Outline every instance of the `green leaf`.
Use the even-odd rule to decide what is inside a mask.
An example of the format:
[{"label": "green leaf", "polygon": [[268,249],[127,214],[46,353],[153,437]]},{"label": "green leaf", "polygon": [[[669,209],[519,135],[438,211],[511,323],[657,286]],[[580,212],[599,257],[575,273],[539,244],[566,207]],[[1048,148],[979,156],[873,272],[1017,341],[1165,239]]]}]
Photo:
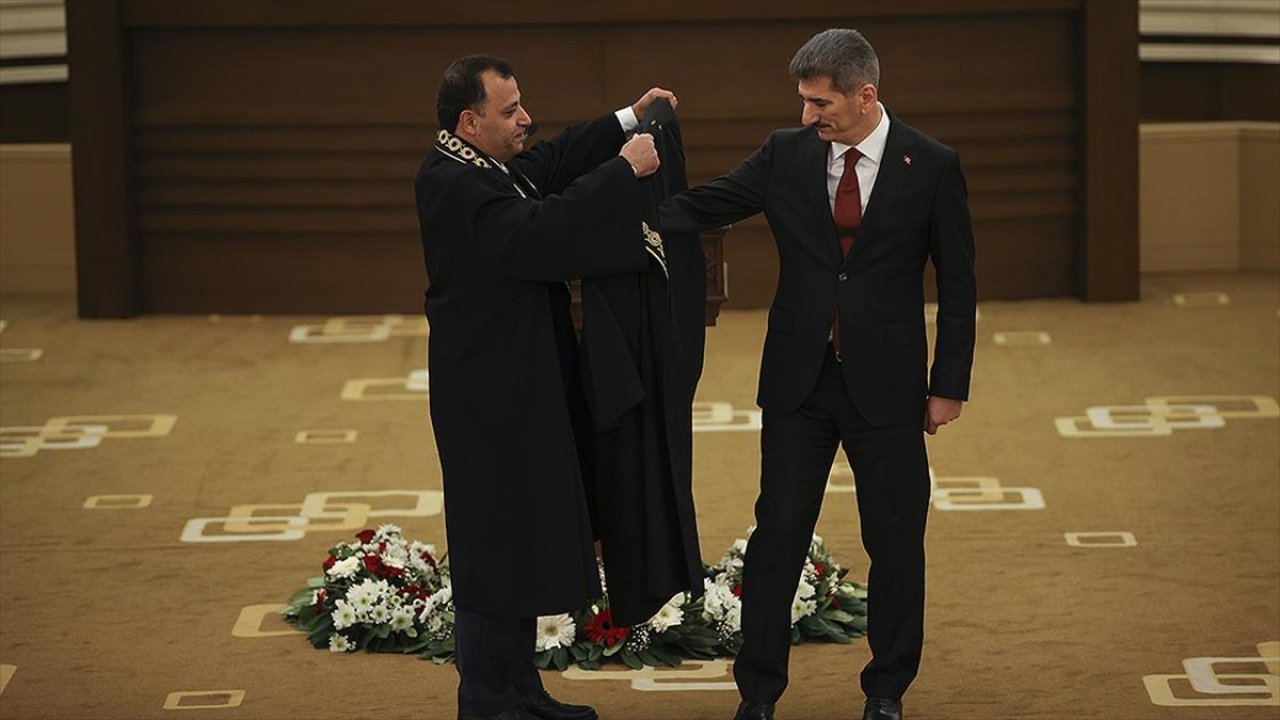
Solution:
[{"label": "green leaf", "polygon": [[646,650],[642,650],[637,654],[640,661],[646,665],[655,667],[664,664],[647,649]]},{"label": "green leaf", "polygon": [[670,667],[681,667],[682,660],[669,652],[664,648],[651,645],[649,649],[650,653],[659,661],[663,664]]},{"label": "green leaf", "polygon": [[622,650],[625,645],[625,643],[620,642],[611,647],[605,647],[602,654],[606,657],[610,657],[618,653]]},{"label": "green leaf", "polygon": [[551,660],[551,652],[545,650],[535,654],[535,658],[534,659],[535,665],[538,669],[545,670],[549,668]]},{"label": "green leaf", "polygon": [[842,623],[849,623],[853,621],[854,616],[842,610],[834,609],[829,609],[821,613],[820,617],[826,620]]},{"label": "green leaf", "polygon": [[557,647],[552,652],[552,660],[558,670],[563,671],[567,669],[569,664],[569,653],[564,647]]},{"label": "green leaf", "polygon": [[644,668],[644,664],[633,654],[629,652],[621,653],[618,656],[627,667],[634,670],[640,670]]}]

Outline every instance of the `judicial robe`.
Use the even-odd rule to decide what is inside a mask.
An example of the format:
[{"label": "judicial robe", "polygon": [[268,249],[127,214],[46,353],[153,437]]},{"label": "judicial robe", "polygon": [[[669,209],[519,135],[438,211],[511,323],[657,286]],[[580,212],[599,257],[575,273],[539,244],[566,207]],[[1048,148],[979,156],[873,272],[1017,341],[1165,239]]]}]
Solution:
[{"label": "judicial robe", "polygon": [[704,572],[700,552],[692,491],[692,444],[691,405],[702,367],[705,326],[706,273],[704,256],[697,235],[661,237],[652,231],[660,202],[687,188],[680,126],[673,121],[654,134],[661,161],[659,172],[641,181],[650,264],[643,272],[582,280],[583,315],[583,368],[587,395],[595,425],[596,508],[613,622],[621,626],[645,622],[675,594],[689,589],[696,596],[702,593]]},{"label": "judicial robe", "polygon": [[428,280],[424,309],[429,321],[430,418],[442,467],[448,546],[456,606],[491,617],[528,617],[578,610],[601,594],[584,486],[584,469],[589,470],[588,423],[580,387],[566,281],[573,278],[641,271],[648,263],[641,232],[640,185],[626,160],[616,156],[625,138],[616,117],[608,115],[542,142],[507,162],[509,174],[475,148],[443,130],[417,173],[415,189]]}]

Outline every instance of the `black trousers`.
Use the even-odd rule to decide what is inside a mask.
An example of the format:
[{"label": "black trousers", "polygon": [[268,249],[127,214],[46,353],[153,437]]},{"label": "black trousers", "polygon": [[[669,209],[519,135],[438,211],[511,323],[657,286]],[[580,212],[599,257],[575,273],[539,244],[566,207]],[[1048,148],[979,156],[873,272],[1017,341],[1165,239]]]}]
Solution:
[{"label": "black trousers", "polygon": [[865,694],[900,698],[918,672],[923,640],[924,588],[924,536],[931,489],[923,433],[923,398],[919,420],[903,425],[874,427],[858,414],[849,398],[835,353],[829,349],[817,385],[794,414],[763,414],[761,487],[755,510],[757,527],[749,542],[744,565],[742,627],[744,643],[734,665],[735,679],[744,700],[776,702],[787,686],[792,602],[822,504],[835,451],[842,444],[854,473],[863,544],[871,562],[868,581],[868,639],[873,658],[862,671],[861,684]]},{"label": "black trousers", "polygon": [[542,682],[534,663],[536,622],[534,618],[509,619],[488,617],[460,609],[455,612],[455,660],[460,679],[458,694],[459,713],[480,716],[494,715],[520,704],[521,697],[543,690]]}]

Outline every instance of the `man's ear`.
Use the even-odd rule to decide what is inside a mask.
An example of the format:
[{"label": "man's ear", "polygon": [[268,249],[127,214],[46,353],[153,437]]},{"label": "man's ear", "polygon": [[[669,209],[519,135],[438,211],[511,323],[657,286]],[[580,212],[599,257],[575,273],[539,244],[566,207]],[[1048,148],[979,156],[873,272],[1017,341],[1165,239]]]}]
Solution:
[{"label": "man's ear", "polygon": [[477,127],[477,115],[472,109],[465,109],[460,113],[457,127],[460,131],[464,131],[468,135],[474,135]]},{"label": "man's ear", "polygon": [[868,113],[876,104],[878,97],[878,91],[875,85],[868,83],[863,86],[858,92],[858,99]]}]

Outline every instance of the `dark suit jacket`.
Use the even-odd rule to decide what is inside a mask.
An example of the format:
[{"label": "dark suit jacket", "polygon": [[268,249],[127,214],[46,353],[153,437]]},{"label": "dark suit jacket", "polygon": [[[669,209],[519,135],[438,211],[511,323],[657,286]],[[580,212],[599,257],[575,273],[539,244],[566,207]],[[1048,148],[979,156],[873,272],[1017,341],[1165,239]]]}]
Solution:
[{"label": "dark suit jacket", "polygon": [[508,162],[514,177],[497,168],[462,162],[437,148],[428,153],[414,182],[429,286],[424,304],[429,324],[430,415],[443,474],[449,556],[457,607],[496,617],[528,617],[578,610],[600,592],[583,480],[585,463],[576,405],[585,408],[578,382],[566,280],[584,276],[642,271],[647,265],[640,224],[640,186],[626,160],[616,157],[624,136],[614,115],[570,128]]},{"label": "dark suit jacket", "polygon": [[[671,199],[662,208],[661,226],[667,231],[696,231],[733,223],[763,210],[774,236],[781,262],[778,289],[769,312],[757,403],[767,412],[789,413],[797,409],[814,386],[824,358],[835,310],[839,309],[845,383],[855,407],[873,425],[919,422],[927,395],[967,400],[974,345],[976,296],[973,241],[966,187],[956,152],[905,124],[890,113],[891,125],[881,166],[851,252],[841,257],[826,186],[829,144],[820,140],[812,127],[773,131],[763,146],[728,174]],[[923,270],[930,257],[936,267],[939,307],[933,367],[930,374],[923,307]]]}]

